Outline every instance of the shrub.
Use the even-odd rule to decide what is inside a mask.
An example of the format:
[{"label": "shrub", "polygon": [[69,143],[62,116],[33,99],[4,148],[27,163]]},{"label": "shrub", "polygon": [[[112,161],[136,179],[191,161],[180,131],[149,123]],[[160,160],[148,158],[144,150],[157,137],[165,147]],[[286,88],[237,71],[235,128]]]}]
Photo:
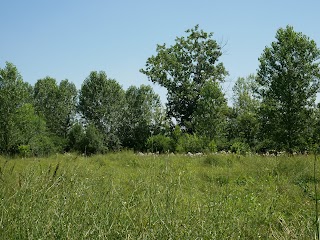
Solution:
[{"label": "shrub", "polygon": [[217,141],[215,142],[217,146],[217,151],[226,151],[230,150],[231,145],[230,141],[226,140],[228,139],[223,138],[219,138],[215,140]]},{"label": "shrub", "polygon": [[59,152],[57,153],[62,153],[66,151],[68,142],[66,138],[58,136],[54,134],[50,134],[49,137],[54,146],[55,152],[55,153]]},{"label": "shrub", "polygon": [[248,144],[241,142],[237,141],[233,143],[230,150],[231,150],[232,153],[241,154],[243,155],[250,151],[250,148]]},{"label": "shrub", "polygon": [[20,145],[18,148],[19,155],[22,157],[29,157],[31,154],[31,149],[29,145]]},{"label": "shrub", "polygon": [[182,152],[186,153],[189,152],[193,153],[202,152],[206,149],[205,145],[205,141],[201,138],[194,134],[193,135],[189,134],[183,134],[178,140],[176,151],[182,153]]},{"label": "shrub", "polygon": [[277,147],[276,143],[270,140],[266,139],[267,140],[264,140],[258,143],[255,148],[256,152],[261,153],[265,153],[272,149],[279,149],[279,146]]},{"label": "shrub", "polygon": [[103,134],[99,132],[97,128],[92,124],[89,124],[86,129],[83,137],[81,140],[80,146],[80,150],[84,153],[89,155],[99,153],[105,153],[107,150],[107,148],[104,143],[104,139]]},{"label": "shrub", "polygon": [[77,123],[73,125],[69,131],[67,136],[68,140],[68,144],[67,151],[68,151],[72,150],[81,152],[82,151],[81,146],[81,141],[83,140],[84,136],[84,130],[82,125],[78,123]]},{"label": "shrub", "polygon": [[154,152],[158,152],[162,153],[170,151],[172,151],[173,142],[171,138],[160,134],[156,135],[155,135],[148,138],[147,143],[147,147],[149,151]]},{"label": "shrub", "polygon": [[218,150],[218,148],[216,142],[213,140],[211,140],[208,145],[208,150],[211,152],[217,152]]},{"label": "shrub", "polygon": [[44,135],[38,135],[32,138],[29,144],[30,144],[30,148],[33,155],[38,156],[47,156],[56,152],[57,152],[57,149],[52,139],[48,136],[43,134]]}]

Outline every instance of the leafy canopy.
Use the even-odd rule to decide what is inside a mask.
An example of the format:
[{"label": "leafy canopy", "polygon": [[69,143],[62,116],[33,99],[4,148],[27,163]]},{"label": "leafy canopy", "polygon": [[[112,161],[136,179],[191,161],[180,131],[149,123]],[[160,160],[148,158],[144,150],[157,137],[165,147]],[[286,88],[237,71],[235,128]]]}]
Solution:
[{"label": "leafy canopy", "polygon": [[307,121],[310,117],[311,111],[315,101],[317,91],[319,90],[319,81],[320,77],[319,64],[320,51],[317,47],[315,42],[302,33],[294,31],[293,27],[288,26],[285,28],[280,28],[276,34],[276,41],[272,42],[271,47],[266,47],[263,53],[259,59],[260,63],[257,75],[257,79],[258,87],[257,92],[262,101],[260,111],[263,137],[272,141],[279,148],[284,148],[290,152],[307,145],[308,125]]},{"label": "leafy canopy", "polygon": [[126,109],[123,115],[121,134],[122,142],[123,146],[132,149],[140,151],[145,151],[147,139],[150,137],[151,133],[155,133],[156,128],[159,128],[160,123],[157,120],[161,111],[161,105],[159,96],[155,94],[151,86],[141,85],[140,87],[130,86],[127,90],[125,94],[126,102]]},{"label": "leafy canopy", "polygon": [[157,45],[157,55],[148,58],[145,69],[139,70],[148,76],[149,80],[166,88],[168,92],[167,95],[168,101],[167,105],[169,117],[173,117],[179,124],[189,132],[193,132],[192,121],[193,114],[197,108],[197,102],[200,97],[200,94],[205,83],[209,81],[223,81],[227,73],[222,63],[218,63],[218,59],[222,54],[221,47],[212,37],[214,33],[207,33],[201,30],[197,24],[194,28],[186,31],[187,37],[177,37],[173,46],[167,47],[166,44],[161,45]]},{"label": "leafy canopy", "polygon": [[79,111],[86,120],[89,123],[93,124],[97,130],[103,134],[105,143],[108,148],[116,149],[116,148],[120,147],[119,131],[121,126],[125,105],[125,93],[120,84],[115,79],[108,79],[106,73],[102,71],[100,72],[92,71],[88,77],[85,80],[81,88],[79,95]]},{"label": "leafy canopy", "polygon": [[12,153],[16,150],[18,139],[22,138],[21,134],[16,127],[16,125],[22,122],[22,118],[24,118],[24,115],[20,113],[24,106],[32,101],[32,88],[29,84],[24,82],[17,68],[12,63],[6,62],[6,66],[4,68],[0,68],[0,152],[8,153]]}]

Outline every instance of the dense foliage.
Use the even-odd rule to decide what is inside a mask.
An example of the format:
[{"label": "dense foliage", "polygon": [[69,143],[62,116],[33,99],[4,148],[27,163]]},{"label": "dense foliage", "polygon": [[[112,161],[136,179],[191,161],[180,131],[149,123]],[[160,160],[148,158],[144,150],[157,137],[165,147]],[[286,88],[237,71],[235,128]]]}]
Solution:
[{"label": "dense foliage", "polygon": [[309,144],[311,133],[309,126],[312,122],[309,121],[312,117],[315,105],[316,94],[319,90],[320,78],[319,64],[320,52],[316,45],[316,43],[301,33],[297,33],[289,26],[284,29],[279,29],[276,35],[276,41],[272,43],[270,47],[266,47],[259,60],[260,64],[257,75],[257,81],[258,85],[257,92],[261,100],[260,112],[261,132],[264,138],[270,139],[275,148],[288,150],[289,151],[306,149]]},{"label": "dense foliage", "polygon": [[59,152],[74,151],[87,154],[102,153],[124,149],[145,152],[201,152],[230,151],[237,153],[275,151],[301,152],[308,151],[320,141],[320,108],[316,104],[316,95],[319,91],[320,69],[319,65],[320,51],[313,40],[301,33],[295,32],[291,26],[279,29],[276,34],[276,40],[264,49],[259,61],[260,64],[256,74],[252,74],[247,77],[239,77],[234,86],[233,106],[229,106],[221,85],[228,73],[220,59],[222,55],[222,47],[213,39],[213,35],[195,27],[186,31],[186,36],[177,37],[174,45],[167,48],[166,44],[156,46],[157,54],[147,59],[145,68],[140,70],[153,82],[166,88],[168,100],[164,109],[159,97],[150,86],[131,86],[126,90],[114,79],[108,78],[105,72],[92,71],[84,81],[79,92],[73,83],[63,79],[59,84],[54,78],[48,76],[38,80],[34,86],[24,82],[17,68],[11,63],[7,63],[0,71],[0,154],[19,154],[23,156],[46,155]]},{"label": "dense foliage", "polygon": [[147,61],[145,69],[139,70],[148,76],[151,81],[159,84],[167,89],[168,93],[168,101],[167,106],[168,116],[174,118],[181,127],[185,128],[186,132],[191,133],[195,132],[194,122],[197,115],[199,101],[206,100],[208,100],[205,95],[208,92],[203,88],[214,87],[217,81],[223,81],[227,73],[222,63],[218,63],[219,58],[222,54],[221,47],[212,37],[213,33],[207,33],[197,27],[186,31],[189,35],[186,37],[179,37],[175,40],[176,44],[168,48],[165,44],[157,46],[157,55],[150,57]]}]

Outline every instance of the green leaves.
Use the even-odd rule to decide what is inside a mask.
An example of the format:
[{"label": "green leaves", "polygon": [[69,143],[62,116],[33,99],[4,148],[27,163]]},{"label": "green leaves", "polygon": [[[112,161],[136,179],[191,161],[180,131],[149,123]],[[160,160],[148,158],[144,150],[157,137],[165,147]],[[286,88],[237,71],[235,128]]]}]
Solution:
[{"label": "green leaves", "polygon": [[167,105],[169,117],[175,118],[178,123],[189,132],[193,132],[194,130],[191,125],[192,117],[197,108],[197,102],[200,96],[201,90],[206,82],[211,81],[223,81],[225,76],[228,74],[222,63],[218,63],[218,59],[222,55],[221,48],[216,41],[212,39],[212,33],[207,33],[199,29],[198,25],[186,31],[188,37],[177,37],[174,45],[167,48],[165,44],[157,46],[157,55],[150,57],[147,61],[145,69],[139,70],[148,76],[149,80],[166,88],[168,92],[168,103]]},{"label": "green leaves", "polygon": [[77,91],[75,85],[67,80],[62,80],[58,86],[55,79],[50,77],[45,77],[47,78],[40,79],[36,82],[34,90],[34,101],[36,112],[45,119],[48,130],[52,133],[60,137],[65,138],[67,132],[71,126],[76,112]]},{"label": "green leaves", "polygon": [[86,120],[87,122],[91,123],[101,132],[104,137],[106,146],[111,149],[116,149],[120,147],[119,131],[120,129],[122,118],[125,108],[125,92],[116,80],[112,79],[108,79],[106,73],[93,71],[85,80],[81,88],[79,96],[79,111]]},{"label": "green leaves", "polygon": [[319,89],[320,80],[319,64],[318,60],[320,56],[320,52],[315,43],[306,36],[301,33],[296,33],[290,25],[283,29],[279,29],[276,35],[276,41],[272,43],[270,47],[266,47],[263,53],[259,59],[260,63],[259,69],[257,75],[257,82],[259,86],[256,93],[261,97],[262,101],[260,112],[261,121],[263,134],[271,140],[277,143],[278,148],[283,148],[289,151],[292,151],[297,148],[303,149],[306,145],[307,133],[308,126],[307,121],[310,117],[311,111],[310,111],[314,104],[316,93]]},{"label": "green leaves", "polygon": [[130,86],[127,90],[125,95],[126,97],[126,110],[123,115],[121,131],[122,144],[126,147],[138,151],[146,151],[146,143],[152,132],[156,134],[158,130],[161,126],[161,111],[162,105],[161,107],[160,99],[158,95],[154,93],[152,87],[144,85],[139,86],[141,87]]},{"label": "green leaves", "polygon": [[207,81],[203,86],[199,94],[199,98],[197,101],[197,108],[192,117],[192,123],[197,134],[211,140],[224,135],[226,122],[226,116],[228,109],[227,102],[224,95],[221,90],[221,88],[217,82]]},{"label": "green leaves", "polygon": [[0,70],[0,153],[9,153],[13,154],[30,149],[32,153],[38,155],[49,154],[55,151],[66,151],[71,150],[89,153],[102,153],[106,151],[128,148],[137,151],[146,151],[150,142],[158,141],[159,149],[174,150],[181,139],[190,147],[202,145],[201,149],[206,149],[209,143],[211,151],[236,149],[240,148],[285,150],[290,151],[303,151],[319,140],[320,110],[315,108],[315,99],[320,86],[320,52],[315,42],[301,33],[295,32],[291,26],[278,30],[274,42],[265,48],[259,60],[260,64],[257,74],[238,79],[234,87],[233,108],[229,107],[220,85],[228,74],[223,64],[219,61],[222,54],[222,48],[213,38],[213,33],[207,33],[196,26],[186,31],[186,35],[176,38],[174,45],[159,44],[156,48],[157,54],[147,59],[145,68],[139,70],[151,81],[167,89],[167,109],[162,107],[158,96],[150,86],[130,87],[125,91],[116,80],[108,78],[105,72],[92,71],[83,83],[79,94],[74,84],[65,79],[59,83],[54,78],[46,77],[37,81],[34,88],[24,82],[16,67],[10,63]]},{"label": "green leaves", "polygon": [[252,149],[256,146],[258,138],[259,123],[258,122],[258,111],[260,103],[255,94],[255,89],[257,88],[256,79],[255,75],[250,75],[245,78],[238,78],[233,88],[233,102],[232,115],[229,121],[229,139],[237,144],[239,142],[248,145]]},{"label": "green leaves", "polygon": [[15,151],[16,149],[17,140],[21,137],[18,129],[14,127],[21,122],[23,115],[20,114],[21,110],[27,103],[31,102],[31,95],[32,89],[30,85],[23,82],[22,78],[16,67],[11,63],[7,62],[5,68],[1,69],[0,67],[0,152],[11,153]]}]

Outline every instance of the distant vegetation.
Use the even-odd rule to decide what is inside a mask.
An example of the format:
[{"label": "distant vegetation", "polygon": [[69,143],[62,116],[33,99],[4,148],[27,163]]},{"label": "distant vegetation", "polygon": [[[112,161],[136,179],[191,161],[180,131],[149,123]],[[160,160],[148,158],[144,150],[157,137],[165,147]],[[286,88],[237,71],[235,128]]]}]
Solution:
[{"label": "distant vegetation", "polygon": [[173,46],[158,45],[156,49],[157,54],[147,59],[145,68],[140,70],[150,81],[167,88],[167,105],[163,107],[158,96],[149,85],[132,86],[125,90],[115,79],[108,78],[105,72],[92,71],[84,81],[79,92],[71,81],[65,80],[58,82],[50,76],[38,80],[34,86],[24,82],[17,68],[9,61],[0,71],[0,154],[28,156],[47,156],[53,153],[78,152],[86,155],[118,151],[126,149],[142,152],[175,152],[179,153],[229,151],[240,153],[252,152],[285,151],[289,153],[311,151],[320,142],[320,107],[316,103],[316,95],[319,91],[320,70],[319,65],[320,51],[313,40],[302,34],[294,31],[293,27],[280,28],[277,32],[275,41],[264,49],[259,60],[260,65],[256,73],[237,79],[233,89],[233,106],[229,106],[220,85],[229,73],[220,60],[223,48],[213,39],[213,35],[195,27],[186,31],[186,36],[177,37]]}]

